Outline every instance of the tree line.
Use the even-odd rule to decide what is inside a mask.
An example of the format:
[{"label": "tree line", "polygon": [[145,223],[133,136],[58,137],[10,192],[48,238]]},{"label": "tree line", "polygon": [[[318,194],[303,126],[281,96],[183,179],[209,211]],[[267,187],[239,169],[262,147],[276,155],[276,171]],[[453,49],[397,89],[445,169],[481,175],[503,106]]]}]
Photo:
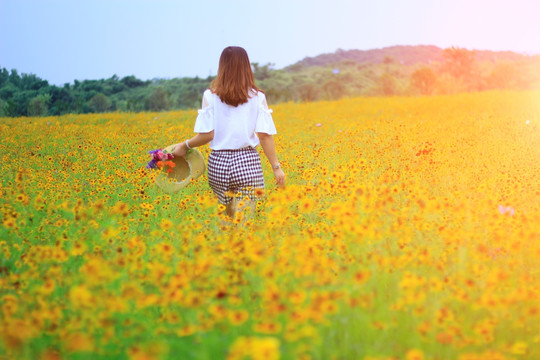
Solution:
[{"label": "tree line", "polygon": [[[536,56],[523,56],[513,53],[498,60],[495,55],[477,57],[475,51],[452,47],[441,51],[435,61],[428,60],[411,62],[413,47],[394,49],[383,57],[384,53],[376,52],[372,54],[345,52],[339,50],[334,54],[325,54],[316,59],[306,59],[283,69],[274,69],[273,64],[252,64],[258,86],[264,90],[270,102],[333,100],[348,96],[432,95],[495,89],[523,89],[540,88],[540,58]],[[159,111],[200,107],[202,94],[214,78],[187,77],[170,79],[141,80],[133,76],[119,77],[115,75],[107,79],[75,81],[61,86],[53,85],[33,74],[20,74],[14,69],[0,68],[0,116],[35,116],[60,115],[68,113],[95,113],[115,111]],[[416,57],[422,56],[427,50],[418,46]],[[362,62],[369,54],[371,62]]]},{"label": "tree line", "polygon": [[200,105],[200,96],[210,83],[212,79],[186,78],[167,80],[141,80],[132,75],[121,78],[115,75],[107,79],[75,81],[73,84],[67,83],[62,87],[53,85],[33,74],[20,74],[13,68],[10,72],[5,68],[0,68],[0,116],[33,116],[60,115],[68,113],[94,113],[114,111],[156,111],[196,107]]}]

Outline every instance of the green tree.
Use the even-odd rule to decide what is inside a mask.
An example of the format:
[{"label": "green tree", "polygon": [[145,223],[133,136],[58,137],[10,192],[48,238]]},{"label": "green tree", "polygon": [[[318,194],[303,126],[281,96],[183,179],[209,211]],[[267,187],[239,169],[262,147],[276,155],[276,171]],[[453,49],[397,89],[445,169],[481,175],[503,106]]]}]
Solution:
[{"label": "green tree", "polygon": [[492,87],[500,89],[526,89],[528,86],[526,78],[519,70],[517,64],[506,63],[503,63],[496,65],[489,77],[489,82]]},{"label": "green tree", "polygon": [[81,90],[87,93],[91,93],[93,92],[97,93],[101,93],[105,95],[104,92],[105,92],[103,84],[103,81],[97,80],[84,80],[81,84]]},{"label": "green tree", "polygon": [[19,88],[22,90],[33,90],[38,91],[36,90],[44,89],[49,87],[48,82],[45,80],[40,79],[40,78],[33,74],[28,74],[22,73],[20,79]]},{"label": "green tree", "polygon": [[15,93],[11,99],[14,104],[14,116],[22,116],[27,115],[28,106],[31,100],[38,95],[38,92],[34,90],[23,90]]},{"label": "green tree", "polygon": [[313,83],[307,82],[309,83],[304,83],[299,85],[296,89],[299,96],[302,101],[306,101],[308,102],[317,100],[319,96],[319,89],[317,85]]},{"label": "green tree", "polygon": [[391,56],[385,56],[383,60],[383,65],[384,63],[386,72],[389,72],[390,70],[390,65],[391,65],[395,63],[395,59]]},{"label": "green tree", "polygon": [[145,108],[145,103],[144,99],[135,98],[135,97],[127,100],[126,105],[127,110],[136,112],[137,111],[143,111]]},{"label": "green tree", "polygon": [[47,94],[43,95],[40,95],[36,97],[31,100],[30,101],[28,105],[27,114],[30,116],[46,116],[48,112],[48,104],[51,98],[51,96]]},{"label": "green tree", "polygon": [[0,71],[0,88],[4,86],[9,80],[9,73],[7,69],[5,68],[1,68]]},{"label": "green tree", "polygon": [[7,106],[7,102],[0,98],[0,117],[6,116],[7,114],[5,110],[3,109]]},{"label": "green tree", "polygon": [[471,75],[473,69],[475,56],[474,51],[470,51],[466,49],[462,48],[454,47],[444,49],[443,54],[443,58],[446,60],[444,65],[447,71],[455,77],[458,78],[465,78]]},{"label": "green tree", "polygon": [[102,93],[98,93],[92,97],[89,101],[88,104],[93,111],[96,112],[101,113],[99,112],[104,112],[110,109],[111,105],[111,103],[108,97]]},{"label": "green tree", "polygon": [[4,106],[3,104],[2,110],[5,116],[9,116],[11,117],[18,116],[20,115],[17,110],[17,104],[12,100],[6,100]]},{"label": "green tree", "polygon": [[344,85],[338,80],[334,79],[330,79],[325,82],[322,86],[322,90],[323,90],[325,94],[327,99],[333,100],[338,99],[344,96],[346,92]]},{"label": "green tree", "polygon": [[65,84],[62,88],[54,86],[50,89],[51,100],[50,102],[51,106],[49,106],[49,114],[54,115],[59,115],[71,112],[75,112],[74,99],[73,92],[70,88],[69,84]]},{"label": "green tree", "polygon": [[395,95],[397,92],[397,82],[394,76],[387,72],[384,73],[384,74],[380,76],[378,80],[379,84],[379,92],[383,95],[389,96],[390,95]]},{"label": "green tree", "polygon": [[147,101],[147,109],[154,111],[160,111],[168,109],[171,105],[170,96],[169,92],[160,86],[154,89],[150,95]]},{"label": "green tree", "polygon": [[272,76],[272,68],[274,65],[273,63],[269,63],[265,65],[260,66],[258,63],[251,63],[253,70],[254,76],[256,80],[264,80]]},{"label": "green tree", "polygon": [[135,76],[131,75],[132,76],[126,76],[119,81],[127,87],[130,88],[140,87],[148,85],[148,82],[146,82],[136,78]]},{"label": "green tree", "polygon": [[264,80],[258,81],[257,85],[264,91],[269,104],[274,104],[278,102],[287,101],[293,100],[293,94],[294,90],[292,86],[294,82],[290,75],[285,71],[282,70],[272,71],[272,76]]},{"label": "green tree", "polygon": [[7,82],[0,90],[0,98],[7,99],[5,100],[12,98],[19,90],[15,85],[10,82]]},{"label": "green tree", "polygon": [[431,69],[427,67],[422,67],[414,72],[411,76],[410,82],[413,88],[423,95],[428,95],[432,94],[435,89],[437,78],[435,72]]},{"label": "green tree", "polygon": [[20,85],[21,79],[16,69],[12,69],[8,79],[9,79],[9,82],[18,88],[20,88]]}]

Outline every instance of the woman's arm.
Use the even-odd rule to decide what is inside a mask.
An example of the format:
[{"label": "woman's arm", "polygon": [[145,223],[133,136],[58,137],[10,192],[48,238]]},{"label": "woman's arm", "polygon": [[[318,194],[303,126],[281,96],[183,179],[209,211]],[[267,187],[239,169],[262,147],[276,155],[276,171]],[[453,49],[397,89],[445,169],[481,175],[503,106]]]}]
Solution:
[{"label": "woman's arm", "polygon": [[268,159],[273,170],[277,185],[280,186],[285,186],[285,175],[279,164],[276,153],[275,148],[274,140],[272,135],[265,133],[259,132],[261,133],[257,133],[260,142],[265,154]]},{"label": "woman's arm", "polygon": [[186,156],[188,149],[186,143],[187,140],[190,148],[198,147],[208,143],[213,140],[214,134],[213,130],[207,133],[199,133],[190,139],[188,139],[182,143],[176,144],[174,151],[171,153],[175,156]]}]

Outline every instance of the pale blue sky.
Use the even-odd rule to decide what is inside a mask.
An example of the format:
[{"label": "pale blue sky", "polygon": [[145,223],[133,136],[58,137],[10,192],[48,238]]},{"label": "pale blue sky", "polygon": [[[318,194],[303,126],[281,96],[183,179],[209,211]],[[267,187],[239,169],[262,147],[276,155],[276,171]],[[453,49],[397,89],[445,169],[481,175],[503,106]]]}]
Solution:
[{"label": "pale blue sky", "polygon": [[281,68],[309,56],[332,52],[339,48],[364,50],[395,45],[435,45],[443,48],[457,46],[472,49],[507,50],[540,55],[540,0],[320,0],[175,0],[0,0],[0,67],[15,68],[21,73],[32,73],[57,85],[75,80],[107,78],[115,74],[121,77],[133,75],[144,80],[156,77],[208,76],[216,74],[219,56],[223,48],[229,45],[237,45],[246,48],[252,62],[275,63],[275,68]]}]

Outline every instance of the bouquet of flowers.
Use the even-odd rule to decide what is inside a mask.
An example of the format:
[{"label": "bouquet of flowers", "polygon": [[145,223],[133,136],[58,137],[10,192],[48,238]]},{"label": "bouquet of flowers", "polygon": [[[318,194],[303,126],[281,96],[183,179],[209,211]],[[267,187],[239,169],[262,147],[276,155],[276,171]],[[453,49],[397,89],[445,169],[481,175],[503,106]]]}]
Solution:
[{"label": "bouquet of flowers", "polygon": [[168,153],[167,150],[157,149],[147,152],[152,155],[152,159],[147,164],[146,168],[150,169],[154,169],[158,168],[161,169],[166,168],[167,173],[171,173],[176,164],[171,160],[175,157],[171,154],[173,153]]}]

